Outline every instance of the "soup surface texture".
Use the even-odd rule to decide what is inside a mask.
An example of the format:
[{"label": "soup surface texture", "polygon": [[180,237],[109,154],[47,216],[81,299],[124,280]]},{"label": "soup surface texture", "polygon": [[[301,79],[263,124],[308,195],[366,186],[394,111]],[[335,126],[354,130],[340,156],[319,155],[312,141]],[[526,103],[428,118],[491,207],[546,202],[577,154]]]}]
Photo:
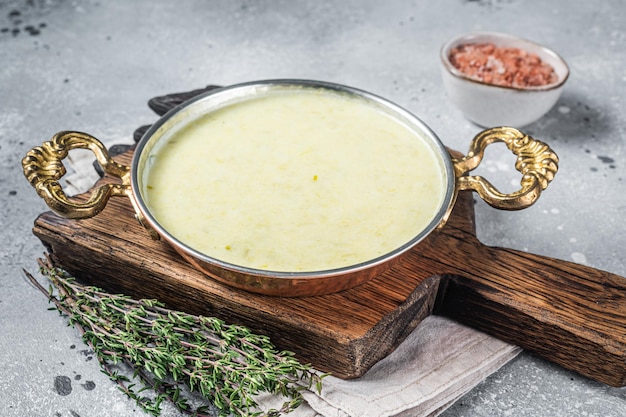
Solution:
[{"label": "soup surface texture", "polygon": [[410,241],[431,222],[438,212],[444,198],[443,164],[436,151],[416,132],[363,99],[329,91],[300,89],[272,94],[232,104],[203,116],[173,134],[151,152],[142,192],[149,210],[161,225],[181,243],[215,259],[249,268],[284,272],[324,271],[354,265],[385,255]]}]

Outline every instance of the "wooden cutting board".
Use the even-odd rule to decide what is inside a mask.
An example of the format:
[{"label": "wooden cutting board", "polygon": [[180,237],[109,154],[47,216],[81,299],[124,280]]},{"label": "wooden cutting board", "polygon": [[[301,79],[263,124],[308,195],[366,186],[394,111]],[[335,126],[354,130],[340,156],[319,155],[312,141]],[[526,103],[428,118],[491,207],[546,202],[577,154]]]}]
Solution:
[{"label": "wooden cutting board", "polygon": [[[441,314],[534,352],[547,359],[596,380],[615,386],[626,385],[626,278],[577,264],[508,249],[484,246],[476,239],[472,193],[461,192],[449,220],[443,228],[431,234],[389,271],[360,286],[335,294],[298,298],[264,296],[231,288],[207,277],[193,268],[163,241],[153,241],[135,219],[131,203],[125,198],[112,198],[103,212],[89,220],[68,220],[48,211],[36,219],[33,231],[46,246],[54,263],[88,284],[140,298],[157,298],[172,308],[196,314],[215,316],[228,322],[245,325],[255,332],[268,335],[278,348],[294,351],[301,361],[342,378],[354,378],[362,375],[375,363],[390,353],[428,314]],[[116,159],[128,165],[132,155],[131,150]]]},{"label": "wooden cutting board", "polygon": [[[615,386],[626,386],[626,279],[610,273],[572,263],[509,249],[484,246],[476,237],[472,194],[462,191],[447,223],[414,248],[392,269],[364,284],[339,293],[302,298],[286,298],[257,295],[228,287],[196,271],[163,242],[153,241],[135,219],[131,204],[124,198],[110,200],[105,210],[94,218],[86,220],[67,220],[47,211],[37,218],[33,230],[46,246],[54,262],[86,283],[137,297],[158,298],[172,308],[199,314],[215,316],[228,322],[246,325],[254,331],[268,335],[278,348],[294,351],[300,360],[342,378],[354,378],[363,374],[375,363],[390,353],[429,314],[441,314],[536,353],[549,360],[596,380]],[[185,100],[220,87],[210,85],[201,89],[151,98],[147,105],[161,116]],[[131,150],[117,159],[127,165],[132,156]],[[137,140],[149,126],[144,126],[134,133]]]}]

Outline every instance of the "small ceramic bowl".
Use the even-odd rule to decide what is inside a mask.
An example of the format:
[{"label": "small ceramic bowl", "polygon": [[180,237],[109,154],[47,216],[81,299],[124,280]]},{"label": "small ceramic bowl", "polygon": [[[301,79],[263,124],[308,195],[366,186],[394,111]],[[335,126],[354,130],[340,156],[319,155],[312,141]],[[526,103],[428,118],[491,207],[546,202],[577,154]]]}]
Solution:
[{"label": "small ceramic bowl", "polygon": [[[539,44],[507,34],[491,32],[467,33],[456,37],[443,45],[440,54],[441,58],[443,82],[448,95],[469,120],[481,126],[506,126],[520,127],[530,124],[543,116],[555,105],[561,94],[565,83],[569,75],[569,69],[565,61],[555,52]],[[499,86],[475,79],[463,73],[450,62],[450,53],[455,47],[466,44],[490,43],[498,47],[514,47],[536,55],[545,63],[552,66],[556,75],[556,80],[547,85],[527,87]]]}]

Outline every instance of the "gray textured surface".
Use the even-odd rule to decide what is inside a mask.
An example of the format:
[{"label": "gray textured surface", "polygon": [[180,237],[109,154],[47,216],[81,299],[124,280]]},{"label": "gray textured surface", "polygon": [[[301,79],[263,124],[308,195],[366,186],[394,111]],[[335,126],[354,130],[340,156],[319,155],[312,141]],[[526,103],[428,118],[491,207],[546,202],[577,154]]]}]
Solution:
[{"label": "gray textured surface", "polygon": [[[448,102],[439,77],[438,52],[441,44],[456,33],[474,30],[506,31],[552,46],[568,61],[572,74],[560,101],[546,117],[526,128],[527,132],[550,143],[562,159],[556,181],[533,208],[514,213],[494,211],[480,202],[477,206],[478,235],[484,243],[514,248],[581,263],[625,276],[626,158],[624,148],[626,137],[626,1],[523,1],[519,0],[361,1],[129,1],[0,0],[0,189],[2,244],[0,251],[0,414],[4,416],[142,416],[141,412],[109,383],[75,332],[57,314],[47,311],[47,301],[23,279],[21,267],[36,271],[36,259],[44,249],[30,231],[33,219],[46,208],[22,176],[20,162],[25,152],[60,130],[82,130],[107,140],[130,143],[133,129],[156,119],[145,103],[152,96],[204,86],[279,77],[319,79],[347,84],[380,94],[413,111],[434,129],[448,146],[464,151],[478,128],[470,123]],[[626,416],[626,391],[590,381],[524,353],[451,407],[444,416]],[[499,164],[507,157],[494,151],[493,161],[483,167],[505,185],[517,177]],[[169,408],[164,415],[177,416]]]}]

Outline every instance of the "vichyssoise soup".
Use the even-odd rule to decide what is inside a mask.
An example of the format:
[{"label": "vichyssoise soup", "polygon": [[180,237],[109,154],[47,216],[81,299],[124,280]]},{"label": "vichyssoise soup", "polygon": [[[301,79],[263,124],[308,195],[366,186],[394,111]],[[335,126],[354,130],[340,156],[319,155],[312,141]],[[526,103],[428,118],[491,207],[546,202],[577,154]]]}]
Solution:
[{"label": "vichyssoise soup", "polygon": [[410,241],[436,217],[444,198],[445,189],[441,157],[418,132],[363,99],[328,90],[294,89],[237,102],[205,115],[176,132],[152,150],[143,190],[149,211],[163,228],[185,245],[212,258],[236,265],[255,269],[296,272],[324,271],[358,264],[385,255]]}]

